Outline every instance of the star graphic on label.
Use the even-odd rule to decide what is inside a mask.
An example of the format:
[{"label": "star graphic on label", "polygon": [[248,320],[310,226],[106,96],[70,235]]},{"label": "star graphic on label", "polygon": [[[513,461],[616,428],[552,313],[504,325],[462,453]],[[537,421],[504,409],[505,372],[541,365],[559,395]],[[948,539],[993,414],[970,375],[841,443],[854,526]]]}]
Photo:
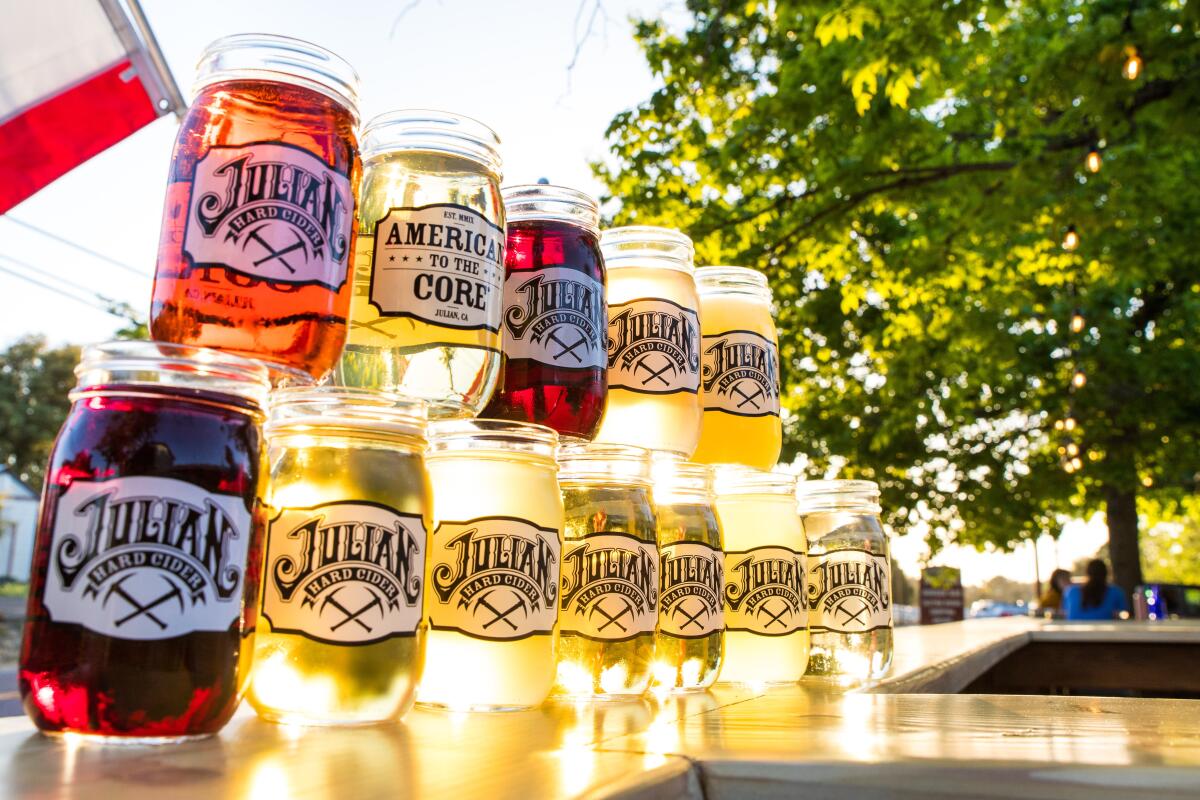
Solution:
[{"label": "star graphic on label", "polygon": [[416,259],[417,262],[421,262],[423,260],[421,256],[417,256]]},{"label": "star graphic on label", "polygon": [[394,255],[390,256],[389,257],[389,262],[395,262],[396,259]]},{"label": "star graphic on label", "polygon": [[409,260],[409,256],[406,255],[402,257],[402,261],[404,262],[408,262]]}]

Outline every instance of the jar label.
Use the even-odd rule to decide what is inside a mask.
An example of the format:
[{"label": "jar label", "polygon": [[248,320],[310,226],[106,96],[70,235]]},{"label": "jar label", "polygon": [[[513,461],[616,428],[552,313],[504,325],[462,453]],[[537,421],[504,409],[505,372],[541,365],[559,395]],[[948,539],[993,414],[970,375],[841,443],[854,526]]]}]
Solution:
[{"label": "jar label", "polygon": [[808,625],[808,607],[804,599],[805,554],[787,548],[771,546],[725,553],[725,617],[727,630],[745,631],[768,636],[784,636],[803,629]]},{"label": "jar label", "polygon": [[154,477],[128,477],[102,481],[76,481],[57,500],[43,602],[52,621],[78,624],[97,633],[122,639],[155,640],[171,638],[197,631],[227,631],[236,626],[242,613],[244,576],[252,529],[251,516],[241,496],[212,493],[182,480]]},{"label": "jar label", "polygon": [[655,631],[658,613],[658,555],[656,545],[626,534],[596,533],[568,543],[564,550],[560,610],[561,632],[604,641],[621,641]]},{"label": "jar label", "polygon": [[812,556],[807,577],[807,602],[813,616],[812,628],[813,632],[864,633],[892,626],[890,563],[886,556],[861,549],[843,549]]},{"label": "jar label", "polygon": [[504,313],[505,335],[504,350],[509,358],[534,360],[552,366],[578,368],[604,368],[607,363],[607,310],[603,283],[576,269],[552,267],[538,271],[520,271],[509,274],[504,283],[505,308]]},{"label": "jar label", "polygon": [[681,638],[701,638],[721,630],[724,625],[723,599],[724,583],[723,553],[707,544],[693,541],[683,541],[662,546],[660,553],[660,604],[659,627],[662,633]]},{"label": "jar label", "polygon": [[736,330],[702,337],[702,378],[704,411],[719,411],[740,416],[757,417],[780,414],[780,389],[777,346],[774,342],[754,332],[743,330]]},{"label": "jar label", "polygon": [[336,171],[306,149],[278,142],[263,142],[231,147],[212,147],[196,162],[182,249],[195,267],[219,267],[256,279],[291,285],[318,285],[337,291],[347,280],[348,252],[354,212],[354,200],[348,175]]},{"label": "jar label", "polygon": [[469,330],[485,329],[494,333],[499,333],[504,269],[504,231],[476,210],[457,204],[442,203],[416,207],[393,208],[376,224],[369,300],[381,316],[414,318],[436,326]]},{"label": "jar label", "polygon": [[458,631],[472,637],[496,641],[516,640],[535,635],[552,633],[556,621],[561,544],[559,532],[523,519],[499,516],[473,519],[465,522],[441,522],[433,534],[431,545],[429,615],[431,629]]},{"label": "jar label", "polygon": [[274,632],[301,635],[314,640],[336,644],[364,644],[415,633],[421,621],[426,531],[421,515],[402,513],[385,505],[368,502],[341,501],[280,510],[268,525],[262,609]]},{"label": "jar label", "polygon": [[681,392],[697,393],[699,386],[699,325],[697,312],[661,298],[643,298],[610,306],[607,343],[609,387],[650,394],[667,394]]}]

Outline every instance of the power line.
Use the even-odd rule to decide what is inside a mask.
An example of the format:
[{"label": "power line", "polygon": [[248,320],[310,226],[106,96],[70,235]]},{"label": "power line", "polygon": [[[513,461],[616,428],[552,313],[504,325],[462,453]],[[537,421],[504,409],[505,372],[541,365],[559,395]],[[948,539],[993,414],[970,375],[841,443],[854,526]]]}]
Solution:
[{"label": "power line", "polygon": [[49,231],[9,215],[4,215],[4,218],[20,226],[39,234],[119,268],[125,271],[143,278],[151,277],[149,274],[130,265]]},{"label": "power line", "polygon": [[0,259],[10,262],[10,264],[25,268],[41,278],[51,280],[65,287],[66,292],[83,292],[94,295],[102,302],[109,306],[127,304],[122,301],[106,295],[98,290],[93,289],[89,286],[73,282],[37,265],[19,258],[0,252]]},{"label": "power line", "polygon": [[121,319],[125,318],[102,305],[58,289],[48,284],[19,272],[0,266],[0,271],[14,277],[64,297]]}]

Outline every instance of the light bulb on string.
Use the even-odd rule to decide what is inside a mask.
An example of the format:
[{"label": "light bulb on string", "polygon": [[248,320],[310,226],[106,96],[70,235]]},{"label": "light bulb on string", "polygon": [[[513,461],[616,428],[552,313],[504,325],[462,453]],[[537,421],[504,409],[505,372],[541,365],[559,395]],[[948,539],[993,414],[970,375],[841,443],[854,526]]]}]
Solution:
[{"label": "light bulb on string", "polygon": [[1081,388],[1086,385],[1087,379],[1085,373],[1081,370],[1076,370],[1071,381],[1073,387],[1077,388]]},{"label": "light bulb on string", "polygon": [[1072,431],[1076,428],[1077,424],[1076,420],[1072,417],[1067,417],[1063,422],[1063,426],[1066,431]]},{"label": "light bulb on string", "polygon": [[1069,442],[1066,446],[1066,450],[1067,454],[1073,457],[1079,455],[1079,449],[1077,444],[1073,442]]},{"label": "light bulb on string", "polygon": [[1079,333],[1085,328],[1085,319],[1082,313],[1078,310],[1076,310],[1071,317],[1070,326],[1071,333]]},{"label": "light bulb on string", "polygon": [[1063,466],[1064,470],[1068,473],[1073,473],[1076,469],[1072,461],[1064,461]]},{"label": "light bulb on string", "polygon": [[1061,419],[1055,421],[1054,426],[1055,430],[1061,431],[1065,429],[1065,421]]},{"label": "light bulb on string", "polygon": [[1125,60],[1122,67],[1122,74],[1125,79],[1132,81],[1137,79],[1141,74],[1143,65],[1143,61],[1137,49],[1133,44],[1125,46],[1124,50]]},{"label": "light bulb on string", "polygon": [[1080,242],[1080,238],[1075,226],[1071,224],[1068,228],[1062,240],[1062,248],[1069,252],[1075,251],[1078,247]]},{"label": "light bulb on string", "polygon": [[1085,158],[1085,165],[1088,171],[1092,173],[1098,173],[1102,166],[1102,157],[1098,149],[1094,148],[1088,152]]},{"label": "light bulb on string", "polygon": [[1079,470],[1083,468],[1083,463],[1081,459],[1077,457],[1072,458],[1070,462],[1074,470]]}]

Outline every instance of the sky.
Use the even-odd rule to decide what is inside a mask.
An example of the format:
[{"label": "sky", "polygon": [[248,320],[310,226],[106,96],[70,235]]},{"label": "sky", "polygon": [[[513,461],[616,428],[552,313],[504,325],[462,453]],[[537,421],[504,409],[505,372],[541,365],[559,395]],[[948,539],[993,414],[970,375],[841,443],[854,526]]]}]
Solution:
[{"label": "sky", "polygon": [[[680,0],[573,0],[342,0],[207,0],[201,4],[162,0],[142,0],[143,9],[185,99],[190,99],[195,65],[204,45],[224,35],[265,31],[313,41],[348,59],[362,77],[360,112],[364,120],[385,111],[403,108],[436,108],[468,115],[488,124],[501,135],[505,184],[531,183],[541,178],[594,193],[601,191],[588,164],[606,155],[604,132],[614,116],[648,98],[657,84],[632,37],[631,17],[680,17]],[[106,339],[123,322],[82,302],[102,296],[127,303],[144,313],[148,306],[168,166],[177,128],[175,117],[158,120],[55,182],[0,218],[0,269],[16,270],[57,286],[57,292],[39,288],[0,271],[0,346],[22,335],[41,333],[55,343],[84,343]],[[1032,548],[1004,555],[954,547],[943,550],[932,563],[961,566],[965,584],[977,584],[996,574],[1032,582],[1034,575]],[[1039,543],[1040,575],[1094,553],[1107,538],[1102,518],[1069,523],[1057,546],[1047,536]],[[894,554],[907,573],[915,577],[927,551],[919,532],[893,538]],[[31,231],[13,219],[53,233],[100,255],[89,255]]]}]

